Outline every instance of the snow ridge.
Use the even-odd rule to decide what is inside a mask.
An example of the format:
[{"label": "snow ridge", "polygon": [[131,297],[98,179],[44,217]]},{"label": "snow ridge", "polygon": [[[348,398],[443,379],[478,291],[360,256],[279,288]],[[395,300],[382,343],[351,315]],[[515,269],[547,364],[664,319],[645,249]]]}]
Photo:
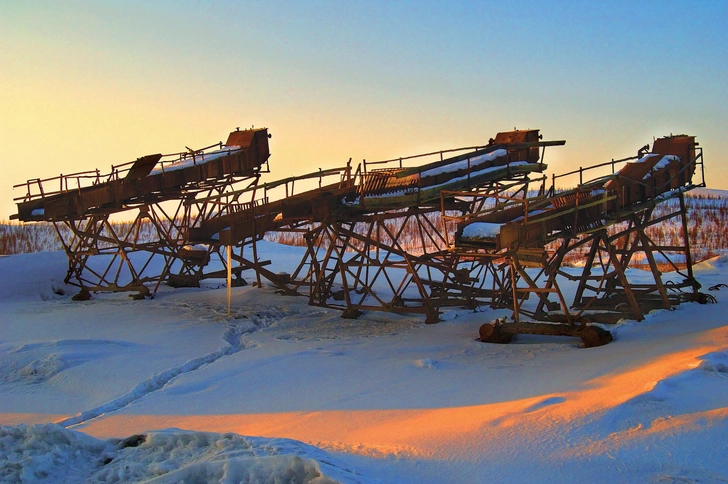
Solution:
[{"label": "snow ridge", "polygon": [[52,423],[30,426],[22,424],[14,427],[0,426],[0,482],[16,483],[21,482],[114,483],[141,482],[229,482],[334,484],[338,482],[355,484],[375,482],[364,477],[356,470],[332,457],[324,451],[295,440],[245,437],[230,433],[192,432],[173,430],[156,431],[123,439],[100,440],[76,431],[65,429]]},{"label": "snow ridge", "polygon": [[178,376],[182,374],[193,372],[210,364],[222,358],[236,353],[251,346],[244,334],[244,330],[232,324],[222,337],[227,346],[208,354],[193,359],[180,366],[172,368],[154,375],[138,384],[129,392],[109,402],[89,410],[84,411],[55,423],[61,426],[67,428],[85,423],[100,416],[117,411],[150,394],[161,389]]}]

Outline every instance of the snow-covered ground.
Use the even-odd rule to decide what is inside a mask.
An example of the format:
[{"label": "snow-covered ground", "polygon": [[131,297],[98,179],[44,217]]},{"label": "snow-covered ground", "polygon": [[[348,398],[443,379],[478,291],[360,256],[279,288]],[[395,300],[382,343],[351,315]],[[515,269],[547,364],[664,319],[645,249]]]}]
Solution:
[{"label": "snow-covered ground", "polygon": [[[626,322],[612,329],[616,341],[600,348],[583,349],[578,339],[519,336],[508,346],[476,342],[479,325],[507,313],[489,310],[449,312],[440,324],[426,326],[420,318],[370,312],[356,321],[343,319],[337,311],[307,306],[305,298],[277,295],[271,288],[233,287],[232,313],[227,315],[224,281],[196,289],[162,289],[153,300],[134,301],[124,294],[101,294],[86,302],[71,302],[74,290],[63,285],[67,259],[61,251],[0,257],[0,460],[0,479],[6,482],[341,482],[345,483],[542,482],[728,482],[728,290],[714,292],[718,305],[683,304],[674,311],[654,311],[642,322]],[[728,257],[701,263],[695,273],[704,287],[728,282]],[[274,270],[286,270],[303,249],[269,244]]]}]

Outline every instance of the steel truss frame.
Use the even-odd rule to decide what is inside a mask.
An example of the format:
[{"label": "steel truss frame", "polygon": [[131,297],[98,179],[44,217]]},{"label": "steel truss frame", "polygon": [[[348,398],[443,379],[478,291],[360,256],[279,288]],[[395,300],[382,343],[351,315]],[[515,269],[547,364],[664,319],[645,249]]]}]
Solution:
[{"label": "steel truss frame", "polygon": [[[268,280],[291,293],[308,294],[310,304],[343,310],[343,317],[356,318],[364,311],[384,311],[405,314],[425,314],[428,324],[439,321],[440,309],[446,306],[477,306],[480,295],[493,292],[481,288],[485,278],[480,276],[485,271],[497,276],[490,261],[502,257],[490,254],[484,257],[461,256],[454,252],[452,231],[445,228],[453,223],[446,217],[442,218],[438,212],[458,212],[463,216],[476,213],[491,201],[519,196],[525,198],[530,184],[540,181],[542,194],[545,177],[533,180],[526,175],[514,175],[510,178],[462,192],[444,192],[439,205],[412,207],[406,210],[383,212],[320,222],[310,225],[304,235],[307,245],[306,253],[294,272],[282,279],[278,274]],[[290,230],[301,231],[300,226]]]},{"label": "steel truss frame", "polygon": [[[553,251],[543,251],[540,264],[531,256],[525,264],[521,257],[523,252],[518,250],[506,251],[503,262],[498,268],[501,277],[494,277],[494,290],[491,300],[493,307],[512,308],[512,322],[499,322],[481,327],[481,339],[492,342],[507,342],[516,333],[581,336],[587,345],[594,346],[610,341],[612,335],[589,323],[613,324],[624,318],[640,321],[652,309],[668,309],[683,301],[700,301],[699,284],[693,276],[684,194],[681,189],[677,194],[679,206],[663,215],[655,216],[656,201],[651,201],[619,215],[606,226],[580,236],[565,235],[553,242]],[[676,245],[658,245],[649,237],[648,228],[678,218],[682,241]],[[587,253],[581,273],[563,269],[562,262],[569,253],[580,252],[586,248]],[[642,282],[633,282],[628,274],[629,264],[641,254],[647,262],[648,270],[641,271]],[[569,304],[566,300],[560,286],[565,283],[577,284],[574,300]],[[665,268],[683,279],[681,281],[662,281]],[[535,294],[535,301],[528,301],[531,294]],[[549,298],[556,295],[556,302]]]},{"label": "steel truss frame", "polygon": [[[242,201],[240,195],[226,197],[236,186],[247,181],[250,188],[256,186],[260,177],[258,173],[249,177],[230,177],[206,181],[195,187],[184,190],[175,198],[170,198],[138,205],[136,217],[129,223],[111,223],[109,213],[93,214],[85,218],[62,220],[53,222],[68,259],[68,270],[64,282],[82,289],[76,299],[90,298],[90,292],[104,291],[135,292],[132,297],[143,298],[156,292],[164,280],[174,287],[197,286],[204,278],[225,276],[228,262],[225,253],[219,244],[190,245],[188,238],[189,230],[206,220],[249,208],[254,201]],[[151,262],[156,258],[162,258],[162,269]],[[239,282],[242,268],[238,267],[234,271]],[[237,259],[241,258],[243,249],[241,245]],[[221,269],[211,270],[215,265]]]},{"label": "steel truss frame", "polygon": [[[681,163],[669,158],[661,173],[655,164],[633,164],[625,170],[634,174],[647,167],[635,180],[615,170],[615,165],[641,156],[595,165],[558,176],[579,175],[579,189],[555,194],[555,179],[547,196],[544,177],[531,180],[527,174],[507,173],[504,178],[470,187],[470,154],[454,158],[459,164],[467,159],[467,186],[463,191],[440,191],[440,204],[427,197],[367,205],[352,208],[340,198],[378,191],[382,194],[417,187],[415,177],[424,167],[402,168],[402,158],[369,164],[400,163],[396,169],[357,170],[352,179],[351,165],[262,185],[263,199],[255,200],[262,164],[244,173],[219,177],[197,166],[197,178],[181,179],[179,186],[107,201],[95,183],[77,192],[92,201],[98,196],[101,202],[64,218],[50,216],[70,261],[65,282],[82,288],[78,298],[88,298],[91,291],[137,291],[136,297],[150,296],[164,280],[174,286],[197,286],[205,277],[223,277],[234,272],[240,284],[242,270],[254,270],[259,286],[263,277],[288,294],[307,294],[310,304],[341,309],[344,317],[356,318],[363,310],[425,315],[428,323],[438,322],[441,308],[456,305],[475,309],[482,304],[512,310],[512,323],[483,325],[480,336],[486,341],[504,342],[516,333],[581,335],[589,343],[603,344],[607,337],[588,323],[613,323],[626,316],[640,321],[651,308],[667,309],[685,299],[700,300],[699,285],[693,276],[684,191],[704,184],[702,149],[696,147],[692,136],[675,143],[696,158]],[[303,233],[306,252],[292,274],[275,274],[260,260],[256,244],[267,231]],[[483,222],[504,227],[492,244],[460,244],[452,230],[455,223]],[[676,245],[658,245],[648,236],[650,227],[678,218],[683,240]],[[630,282],[627,266],[641,254],[647,262],[647,282]],[[538,146],[560,145],[564,141],[516,143],[505,145],[527,153],[530,161],[538,160]],[[583,250],[587,255],[581,272],[563,269],[565,257]],[[455,175],[440,171],[444,151],[411,157],[439,155],[440,161],[425,166],[432,178],[442,175],[450,182]],[[110,214],[136,208],[136,217],[130,224],[112,224]],[[46,209],[30,191],[29,181],[24,217]],[[294,195],[294,182],[319,177],[319,188]],[[671,197],[679,199],[679,208],[657,216],[654,208]],[[583,183],[583,173],[610,166],[612,174]],[[269,204],[266,190],[284,186],[286,198]],[[574,301],[568,303],[561,288],[565,284],[577,284]],[[676,282],[662,280],[665,265],[684,279]],[[553,212],[531,221],[529,205]],[[322,186],[322,178],[341,174],[340,184]],[[693,185],[691,179],[699,164],[703,184]],[[61,176],[61,192],[52,195],[76,193],[62,185],[71,178]],[[530,195],[528,186],[540,182],[537,197]],[[124,188],[117,175],[110,193]],[[162,257],[162,271],[151,261]],[[489,216],[502,210],[503,221]],[[58,201],[72,201],[49,199],[48,210]],[[593,196],[591,191],[603,192],[605,197]],[[161,155],[147,161],[156,163]]]}]

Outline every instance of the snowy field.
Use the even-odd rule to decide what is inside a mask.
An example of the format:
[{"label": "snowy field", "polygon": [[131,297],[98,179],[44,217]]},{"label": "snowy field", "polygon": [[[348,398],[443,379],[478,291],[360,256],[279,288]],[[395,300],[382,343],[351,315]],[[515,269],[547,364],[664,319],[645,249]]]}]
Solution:
[{"label": "snowy field", "polygon": [[[448,312],[441,323],[427,326],[418,318],[370,312],[356,321],[341,319],[339,312],[308,306],[305,298],[276,295],[271,288],[234,287],[232,314],[227,316],[223,280],[198,289],[162,289],[153,300],[133,301],[125,294],[101,294],[86,302],[71,302],[74,289],[62,285],[67,263],[62,251],[0,257],[0,459],[0,480],[7,482],[307,482],[315,483],[640,482],[728,482],[728,289],[715,293],[718,305],[683,304],[674,311],[653,311],[643,322],[626,322],[612,329],[616,341],[600,348],[584,349],[578,339],[519,336],[508,346],[476,342],[479,325],[508,313],[489,310]],[[703,288],[728,281],[728,257],[701,263],[695,273]],[[289,268],[303,249],[267,244],[277,271]]]}]

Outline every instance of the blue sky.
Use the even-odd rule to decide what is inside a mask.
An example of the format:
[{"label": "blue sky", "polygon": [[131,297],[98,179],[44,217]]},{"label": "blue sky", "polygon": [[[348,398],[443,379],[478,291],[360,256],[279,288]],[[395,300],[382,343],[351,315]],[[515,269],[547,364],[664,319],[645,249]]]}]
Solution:
[{"label": "blue sky", "polygon": [[0,162],[6,175],[0,183],[0,220],[14,212],[12,185],[27,179],[111,166],[154,152],[171,152],[218,141],[237,126],[266,126],[271,130],[272,176],[281,178],[327,166],[339,166],[349,160],[386,158],[479,143],[510,128],[541,128],[545,139],[567,139],[567,145],[546,153],[553,172],[631,155],[654,137],[681,132],[696,135],[704,148],[709,187],[728,189],[728,167],[722,167],[722,144],[728,123],[728,1],[562,2],[378,2],[13,2],[0,0]]}]

